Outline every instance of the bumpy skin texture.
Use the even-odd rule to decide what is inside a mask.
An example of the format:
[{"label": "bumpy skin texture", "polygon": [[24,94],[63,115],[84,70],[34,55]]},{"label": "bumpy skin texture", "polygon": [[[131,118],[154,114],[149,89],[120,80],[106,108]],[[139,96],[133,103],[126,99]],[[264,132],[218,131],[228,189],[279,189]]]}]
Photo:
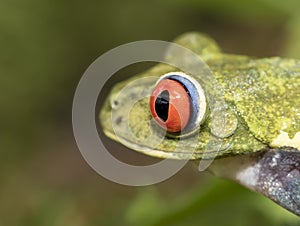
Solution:
[{"label": "bumpy skin texture", "polygon": [[[118,127],[118,136],[122,138],[128,147],[151,156],[163,158],[186,159],[197,159],[202,158],[222,157],[256,152],[267,147],[279,147],[292,145],[299,150],[300,139],[300,61],[292,59],[271,58],[261,59],[253,59],[246,56],[230,55],[222,53],[216,43],[207,36],[197,33],[188,33],[177,38],[175,42],[195,52],[205,61],[224,91],[224,98],[227,110],[226,125],[227,132],[230,136],[221,137],[215,136],[211,115],[208,113],[206,120],[200,125],[200,132],[197,142],[197,148],[190,153],[191,148],[184,148],[191,146],[194,141],[193,137],[181,139],[182,148],[177,150],[178,140],[167,137],[160,145],[153,147],[146,138],[152,134],[148,124],[152,117],[149,108],[149,98],[142,99],[131,108],[129,117],[123,113],[132,97],[137,96],[154,88],[155,81],[147,83],[138,83],[136,87],[131,88],[125,96],[118,96],[118,92],[132,81],[144,77],[153,76],[158,78],[165,73],[178,70],[167,65],[159,64],[151,69],[128,80],[118,83],[112,90],[101,111],[100,120],[105,133],[113,139],[118,140],[112,128],[111,113],[113,112],[116,117],[112,120],[122,121],[114,125]],[[221,140],[222,146],[217,153],[205,149],[212,138]],[[209,97],[215,97],[215,88],[207,86],[204,93]],[[128,125],[134,135],[135,139],[128,135]],[[276,139],[281,133],[285,133],[285,139]],[[151,136],[159,136],[159,132],[155,129]],[[169,54],[167,58],[175,58],[180,56]],[[110,107],[113,102],[118,102],[118,106]],[[205,156],[202,155],[206,151]]]},{"label": "bumpy skin texture", "polygon": [[216,70],[215,74],[225,89],[226,91],[226,100],[232,104],[237,112],[241,117],[251,132],[258,139],[265,143],[270,144],[279,135],[281,131],[288,133],[289,137],[293,138],[300,129],[299,117],[300,109],[300,62],[295,60],[289,60],[278,58],[261,59],[255,60],[250,60],[245,64],[233,66],[223,58],[224,64],[222,72]]},{"label": "bumpy skin texture", "polygon": [[[223,91],[226,115],[226,126],[222,128],[217,127],[223,123],[217,118],[212,119],[211,110],[207,113],[206,118],[199,127],[198,133],[180,139],[169,136],[165,136],[163,140],[160,139],[162,134],[159,128],[154,125],[148,126],[152,117],[149,108],[149,96],[141,99],[133,105],[128,104],[136,97],[141,96],[153,89],[156,81],[163,74],[178,70],[167,65],[159,64],[147,71],[117,84],[111,91],[100,112],[100,121],[105,134],[116,141],[120,141],[129,148],[148,155],[160,158],[187,159],[216,158],[209,170],[218,176],[234,180],[253,190],[260,192],[287,209],[300,216],[300,150],[300,60],[277,58],[256,59],[245,56],[231,55],[222,53],[216,43],[205,35],[197,33],[188,33],[177,38],[175,42],[197,53],[206,64]],[[118,95],[121,90],[134,80],[151,76],[156,79],[137,83],[121,95]],[[208,85],[203,87],[207,99],[217,98],[218,93],[216,88]],[[216,142],[216,150],[206,148],[211,141]],[[171,51],[167,58],[178,58]],[[113,132],[118,130],[118,136]],[[184,59],[188,63],[190,59]],[[210,102],[207,109],[210,110]],[[123,112],[130,112],[128,115]]]}]

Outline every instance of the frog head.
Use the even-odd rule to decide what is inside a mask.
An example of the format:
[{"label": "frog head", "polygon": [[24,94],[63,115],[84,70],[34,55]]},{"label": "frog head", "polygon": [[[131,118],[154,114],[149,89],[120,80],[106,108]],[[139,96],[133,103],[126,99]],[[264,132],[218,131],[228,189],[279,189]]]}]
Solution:
[{"label": "frog head", "polygon": [[[277,58],[261,59],[254,59],[244,56],[224,54],[213,40],[206,36],[198,33],[190,33],[181,36],[175,40],[176,43],[193,51],[203,60],[205,69],[200,72],[210,76],[204,78],[198,75],[188,73],[172,66],[160,63],[145,72],[117,84],[113,87],[100,112],[100,120],[104,133],[109,137],[136,151],[158,158],[185,159],[216,159],[209,170],[217,175],[234,180],[253,190],[257,191],[267,196],[284,207],[300,215],[300,151],[300,61]],[[165,58],[174,58],[181,57],[169,51]],[[279,164],[284,161],[284,165]]]},{"label": "frog head", "polygon": [[[190,75],[171,66],[164,64],[159,64],[145,72],[117,84],[113,87],[101,111],[100,118],[105,134],[111,138],[120,142],[132,149],[145,154],[160,158],[189,159],[211,158],[250,153],[260,150],[267,146],[255,137],[249,130],[245,124],[243,118],[239,115],[235,106],[229,98],[229,94],[221,86],[215,75],[224,68],[225,60],[227,64],[241,66],[249,62],[249,58],[242,56],[225,56],[214,41],[207,36],[196,33],[190,33],[177,38],[175,42],[180,45],[190,49],[207,62],[205,74],[210,75],[202,79],[194,75]],[[187,127],[193,127],[176,133],[170,132],[159,127],[151,113],[151,106],[150,102],[151,96],[155,98],[152,102],[157,101],[157,96],[153,96],[153,91],[159,89],[159,82],[169,81],[170,80],[177,82],[182,89],[187,89],[191,103],[189,107],[185,107],[181,112],[189,112],[190,118]],[[169,54],[166,57],[176,58],[176,55]],[[181,113],[179,114],[180,120],[184,118]],[[219,65],[212,65],[217,63],[218,61]],[[183,107],[179,107],[178,112]],[[178,148],[179,144],[183,148]]]}]

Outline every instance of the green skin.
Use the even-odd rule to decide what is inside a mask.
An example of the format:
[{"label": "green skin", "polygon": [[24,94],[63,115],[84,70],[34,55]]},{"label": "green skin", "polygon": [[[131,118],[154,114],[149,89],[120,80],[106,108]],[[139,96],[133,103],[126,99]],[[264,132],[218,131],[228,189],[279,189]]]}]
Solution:
[{"label": "green skin", "polygon": [[[208,66],[216,80],[221,86],[224,93],[224,99],[226,115],[226,126],[218,129],[218,117],[213,119],[210,113],[210,106],[208,102],[208,113],[196,132],[180,139],[166,135],[163,140],[154,146],[147,138],[151,135],[151,141],[160,140],[161,133],[159,127],[148,123],[152,118],[149,108],[149,96],[142,99],[132,106],[128,115],[124,115],[124,111],[132,98],[154,88],[156,81],[140,82],[122,95],[117,94],[132,81],[145,77],[154,76],[158,79],[161,75],[179,70],[164,64],[159,64],[145,72],[115,85],[104,104],[100,114],[100,120],[104,133],[109,137],[117,141],[121,139],[123,144],[132,149],[145,154],[161,158],[186,159],[217,158],[209,169],[214,174],[234,180],[253,190],[260,192],[296,214],[300,215],[300,87],[300,60],[284,59],[277,57],[272,58],[256,59],[245,56],[226,54],[222,53],[216,43],[205,35],[197,33],[190,33],[180,36],[174,42],[189,49],[198,54]],[[206,150],[206,147],[211,139],[222,142],[218,152]],[[213,87],[206,86],[204,90],[206,96],[214,97],[215,93]],[[287,163],[291,168],[285,169],[276,163],[286,159],[291,160]],[[286,170],[286,174],[279,178],[275,186],[270,183],[271,178],[277,181],[278,171],[282,172]],[[285,193],[271,193],[272,187],[281,190]],[[293,172],[290,182],[285,180],[290,172]],[[114,131],[113,126],[119,132],[117,137]],[[276,170],[273,169],[275,160]],[[134,134],[129,136],[129,131]],[[195,140],[197,145],[194,150]]]}]

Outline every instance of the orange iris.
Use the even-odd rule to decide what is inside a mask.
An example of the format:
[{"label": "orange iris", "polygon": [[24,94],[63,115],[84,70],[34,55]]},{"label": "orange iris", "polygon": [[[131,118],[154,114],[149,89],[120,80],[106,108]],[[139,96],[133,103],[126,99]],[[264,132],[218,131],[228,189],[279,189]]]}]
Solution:
[{"label": "orange iris", "polygon": [[168,132],[174,133],[182,131],[187,125],[190,117],[190,98],[182,84],[174,80],[170,79],[164,79],[158,83],[154,89],[150,98],[150,110],[152,115],[159,125],[167,129]]}]

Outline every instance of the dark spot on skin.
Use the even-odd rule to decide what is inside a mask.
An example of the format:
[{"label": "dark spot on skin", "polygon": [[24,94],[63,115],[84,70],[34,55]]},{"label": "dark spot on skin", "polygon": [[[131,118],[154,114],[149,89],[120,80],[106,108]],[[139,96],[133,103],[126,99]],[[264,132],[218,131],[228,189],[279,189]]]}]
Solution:
[{"label": "dark spot on skin", "polygon": [[157,96],[157,98],[155,102],[155,110],[159,118],[163,120],[164,122],[168,119],[169,109],[169,92],[166,90],[162,92]]},{"label": "dark spot on skin", "polygon": [[122,116],[119,116],[115,121],[115,122],[118,126],[122,121]]},{"label": "dark spot on skin", "polygon": [[116,100],[113,101],[115,102],[113,102],[115,106],[116,106],[120,103]]}]

